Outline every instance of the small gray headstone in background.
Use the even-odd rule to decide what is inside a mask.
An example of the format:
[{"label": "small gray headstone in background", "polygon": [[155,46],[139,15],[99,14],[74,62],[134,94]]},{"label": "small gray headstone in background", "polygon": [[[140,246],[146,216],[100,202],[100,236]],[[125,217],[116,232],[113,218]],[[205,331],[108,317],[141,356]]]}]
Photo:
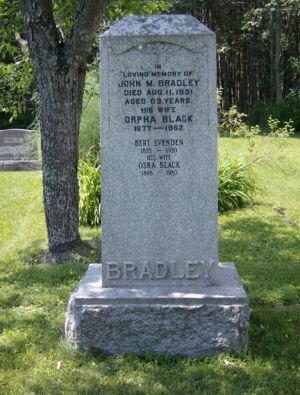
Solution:
[{"label": "small gray headstone in background", "polygon": [[101,37],[102,125],[101,136],[102,202],[102,245],[103,285],[131,287],[162,285],[192,285],[211,281],[218,262],[217,217],[217,156],[215,34],[192,17],[185,15],[125,18]]},{"label": "small gray headstone in background", "polygon": [[38,160],[38,151],[37,132],[33,130],[21,129],[4,129],[0,131],[0,170],[37,170],[41,168],[41,164]]},{"label": "small gray headstone in background", "polygon": [[0,131],[0,161],[7,160],[38,160],[37,137],[36,131],[32,130],[22,129],[4,129]]},{"label": "small gray headstone in background", "polygon": [[249,315],[247,298],[233,263],[218,264],[217,231],[217,162],[215,35],[193,17],[185,15],[160,15],[145,17],[126,17],[107,31],[101,38],[101,76],[102,124],[101,129],[102,265],[90,265],[85,277],[70,299],[65,329],[69,345],[87,350],[97,348],[106,353],[131,352],[145,354],[205,356],[234,349],[245,350]]}]

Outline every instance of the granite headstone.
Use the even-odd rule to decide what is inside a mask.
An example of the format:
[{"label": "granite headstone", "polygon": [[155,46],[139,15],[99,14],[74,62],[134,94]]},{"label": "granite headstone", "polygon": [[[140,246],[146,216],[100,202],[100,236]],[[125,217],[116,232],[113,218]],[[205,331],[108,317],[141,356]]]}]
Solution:
[{"label": "granite headstone", "polygon": [[0,170],[28,170],[40,168],[40,163],[38,160],[37,132],[33,130],[23,129],[4,129],[0,131]]},{"label": "granite headstone", "polygon": [[131,287],[162,285],[187,285],[198,284],[212,278],[218,262],[217,219],[217,163],[215,38],[214,34],[192,17],[180,16],[125,18],[102,36],[101,66],[102,84],[101,94],[102,102],[101,166],[102,172],[102,247],[103,285]]},{"label": "granite headstone", "polygon": [[246,344],[248,323],[248,305],[247,298],[233,263],[224,264],[218,263],[217,200],[217,156],[215,34],[194,18],[187,15],[161,15],[140,17],[126,17],[101,36],[101,142],[102,202],[101,211],[102,233],[102,271],[99,264],[91,265],[85,277],[70,299],[66,323],[66,335],[70,345],[84,349],[97,348],[107,353],[128,352],[174,355],[209,355],[232,349],[243,350]]}]

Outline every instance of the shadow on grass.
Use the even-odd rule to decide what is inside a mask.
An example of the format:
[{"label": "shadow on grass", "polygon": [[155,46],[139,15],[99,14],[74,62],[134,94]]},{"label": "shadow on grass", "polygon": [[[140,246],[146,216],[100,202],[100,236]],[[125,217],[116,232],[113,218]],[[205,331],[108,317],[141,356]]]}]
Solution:
[{"label": "shadow on grass", "polygon": [[[55,310],[51,312],[46,308],[40,308],[32,306],[27,308],[23,307],[12,311],[6,310],[2,311],[0,315],[0,333],[7,341],[0,343],[0,369],[8,371],[14,369],[31,369],[30,362],[31,358],[42,353],[46,353],[56,348],[61,341],[62,329],[58,324],[57,319],[59,312]],[[34,366],[34,361],[31,362]]]},{"label": "shadow on grass", "polygon": [[59,383],[57,379],[52,378],[45,382],[35,383],[28,388],[35,393],[39,393],[51,386],[53,393],[102,394],[179,394],[250,394],[257,393],[270,394],[297,393],[300,382],[297,370],[283,365],[279,367],[271,360],[264,360],[247,356],[231,356],[223,354],[217,357],[204,359],[143,357],[127,355],[120,355],[116,357],[108,357],[104,360],[86,355],[85,360],[79,368],[74,368],[64,372],[64,383]]},{"label": "shadow on grass", "polygon": [[236,263],[239,272],[250,300],[250,304],[257,304],[265,303],[290,305],[288,304],[300,303],[300,287],[299,283],[300,273],[300,238],[299,229],[295,226],[291,226],[286,223],[272,214],[264,220],[257,215],[249,212],[249,216],[245,216],[242,218],[229,217],[228,221],[220,226],[219,238],[220,256],[220,261],[232,261]]},{"label": "shadow on grass", "polygon": [[[83,258],[76,262],[68,262],[61,264],[45,264],[43,260],[47,249],[41,249],[41,241],[37,240],[28,247],[29,248],[17,250],[19,264],[14,267],[10,265],[5,265],[4,270],[7,274],[2,280],[2,285],[13,285],[15,289],[19,287],[31,287],[40,284],[47,288],[52,289],[61,285],[66,287],[81,279],[84,273],[87,269],[87,264],[94,262],[99,262],[99,258],[101,254],[101,242],[99,237],[96,237],[93,241],[96,247],[91,251],[91,255]],[[92,240],[84,240],[90,242]]]},{"label": "shadow on grass", "polygon": [[25,266],[16,270],[1,281],[3,285],[8,285],[13,284],[15,289],[19,287],[24,289],[33,287],[39,285],[43,285],[43,289],[48,288],[54,289],[60,285],[67,286],[74,283],[75,281],[79,281],[84,273],[87,267],[86,263],[67,263],[60,265],[53,265],[45,264],[29,266]]}]

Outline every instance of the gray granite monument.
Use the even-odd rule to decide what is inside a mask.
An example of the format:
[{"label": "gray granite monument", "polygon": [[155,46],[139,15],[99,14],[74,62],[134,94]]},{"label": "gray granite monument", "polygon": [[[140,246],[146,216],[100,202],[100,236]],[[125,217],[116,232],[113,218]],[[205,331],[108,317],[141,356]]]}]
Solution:
[{"label": "gray granite monument", "polygon": [[33,170],[41,168],[41,164],[38,160],[37,132],[33,130],[23,129],[4,129],[0,131],[0,170]]},{"label": "gray granite monument", "polygon": [[246,346],[249,313],[247,297],[233,263],[218,264],[217,154],[215,34],[194,18],[186,15],[127,16],[101,36],[101,104],[102,238],[102,264],[92,264],[70,299],[66,323],[66,336],[70,345],[85,350],[96,348],[108,353],[133,352],[140,354],[180,355],[201,356],[229,350],[244,350]]}]

